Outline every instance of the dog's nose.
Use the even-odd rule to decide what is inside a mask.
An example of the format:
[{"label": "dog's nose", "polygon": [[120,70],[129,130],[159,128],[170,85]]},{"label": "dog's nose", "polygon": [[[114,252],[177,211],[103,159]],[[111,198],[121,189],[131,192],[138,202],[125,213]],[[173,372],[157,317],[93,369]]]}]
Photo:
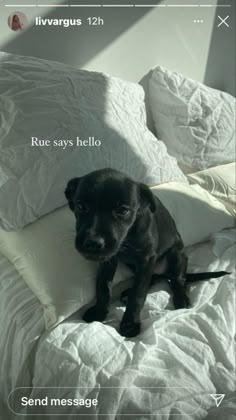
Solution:
[{"label": "dog's nose", "polygon": [[105,242],[103,238],[101,237],[93,237],[95,238],[90,238],[85,240],[84,246],[87,252],[88,251],[98,251],[104,248],[105,244]]}]

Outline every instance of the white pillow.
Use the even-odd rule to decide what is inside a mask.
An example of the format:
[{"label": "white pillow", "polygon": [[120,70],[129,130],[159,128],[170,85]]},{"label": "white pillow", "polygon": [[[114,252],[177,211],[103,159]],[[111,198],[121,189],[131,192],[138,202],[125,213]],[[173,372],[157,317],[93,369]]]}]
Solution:
[{"label": "white pillow", "polygon": [[[93,300],[95,296],[95,280],[97,268],[97,263],[86,260],[76,250],[74,245],[75,233],[75,222],[73,214],[66,205],[29,225],[20,231],[12,232],[7,232],[0,229],[0,248],[2,252],[15,266],[18,271],[44,307],[44,312],[46,327],[49,328],[57,324]],[[125,267],[120,265],[114,280],[114,285],[130,277],[130,271]]]},{"label": "white pillow", "polygon": [[149,91],[150,105],[158,138],[162,140],[166,145],[169,153],[177,158],[180,163],[196,170],[203,169],[210,167],[235,161],[235,98],[228,94],[208,87],[198,82],[185,77],[179,73],[173,72],[159,66],[151,72],[149,83]]},{"label": "white pillow", "polygon": [[174,219],[177,229],[181,236],[186,247],[192,245],[202,242],[210,238],[215,233],[223,229],[235,227],[235,220],[222,203],[212,196],[198,185],[190,185],[176,182],[172,182],[167,184],[163,184],[152,188],[152,192],[156,195],[167,208]]},{"label": "white pillow", "polygon": [[236,216],[236,162],[228,164],[218,166],[209,169],[188,175],[188,179],[191,184],[199,184],[203,188],[209,192],[219,200],[224,203],[225,206],[232,215]]},{"label": "white pillow", "polygon": [[[62,64],[29,57],[16,56],[2,53],[0,57],[0,226],[7,230],[14,230],[36,220],[41,216],[65,204],[66,200],[63,192],[69,179],[76,176],[81,176],[93,170],[108,167],[120,170],[137,180],[151,185],[176,180],[187,180],[177,165],[176,159],[169,156],[163,143],[158,141],[152,133],[147,129],[143,89],[137,84],[129,82],[100,73],[84,71]],[[32,137],[50,142],[49,146],[32,146]],[[70,140],[72,145],[68,143],[66,148],[55,146],[61,140]],[[78,136],[80,142],[85,141],[84,145],[76,146]]]},{"label": "white pillow", "polygon": [[[0,250],[15,266],[28,285],[39,299],[44,308],[45,319],[47,328],[57,324],[92,301],[95,296],[95,280],[97,264],[88,261],[78,254],[74,247],[75,229],[75,222],[73,214],[66,206],[49,214],[18,232],[12,232],[0,231]],[[191,186],[180,183],[171,183],[152,188],[152,190],[169,210],[173,217],[186,246],[191,245],[209,238],[211,234],[234,225],[233,217],[228,213],[223,205],[199,186]],[[113,284],[117,284],[130,277],[130,270],[120,265]]]}]

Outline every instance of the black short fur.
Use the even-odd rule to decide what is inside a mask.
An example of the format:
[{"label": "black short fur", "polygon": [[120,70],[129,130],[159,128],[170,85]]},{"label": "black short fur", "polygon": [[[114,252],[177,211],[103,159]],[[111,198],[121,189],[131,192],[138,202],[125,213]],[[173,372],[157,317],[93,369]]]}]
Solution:
[{"label": "black short fur", "polygon": [[134,273],[133,287],[121,295],[121,299],[127,300],[126,310],[120,325],[120,332],[123,336],[130,337],[137,335],[140,331],[140,312],[144,304],[148,290],[153,281],[163,278],[168,278],[173,292],[173,301],[176,309],[189,307],[190,303],[186,288],[187,281],[195,281],[224,276],[227,272],[201,273],[193,274],[187,273],[187,257],[184,251],[184,245],[173,219],[168,211],[161,202],[145,184],[135,182],[120,172],[108,168],[101,170],[95,171],[81,178],[75,178],[69,181],[65,192],[70,208],[74,212],[76,220],[76,236],[75,245],[78,251],[86,258],[100,262],[96,281],[96,304],[85,312],[83,319],[88,322],[96,321],[103,321],[108,313],[112,280],[116,270],[118,261],[125,263]]}]

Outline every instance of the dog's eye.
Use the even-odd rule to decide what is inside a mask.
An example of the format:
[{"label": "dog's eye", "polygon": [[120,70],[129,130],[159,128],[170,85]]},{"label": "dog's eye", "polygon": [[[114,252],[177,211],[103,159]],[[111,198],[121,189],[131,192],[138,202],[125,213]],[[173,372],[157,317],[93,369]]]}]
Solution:
[{"label": "dog's eye", "polygon": [[88,212],[89,209],[87,205],[84,203],[80,201],[77,201],[76,204],[76,209],[80,212]]},{"label": "dog's eye", "polygon": [[119,207],[115,210],[116,215],[117,214],[118,215],[124,216],[129,214],[130,212],[129,208],[128,208],[125,206],[121,206]]}]

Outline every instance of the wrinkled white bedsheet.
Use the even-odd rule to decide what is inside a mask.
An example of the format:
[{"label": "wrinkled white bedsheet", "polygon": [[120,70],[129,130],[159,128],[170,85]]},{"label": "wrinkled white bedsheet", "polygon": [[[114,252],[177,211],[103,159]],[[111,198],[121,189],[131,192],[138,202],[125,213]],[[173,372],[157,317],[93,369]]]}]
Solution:
[{"label": "wrinkled white bedsheet", "polygon": [[[94,419],[184,419],[231,420],[235,419],[236,406],[235,393],[235,344],[234,340],[235,328],[235,229],[217,233],[210,242],[195,246],[188,249],[190,260],[189,271],[226,270],[233,273],[223,278],[199,283],[191,286],[190,295],[193,307],[188,310],[172,311],[172,303],[168,287],[165,283],[154,286],[149,293],[142,314],[142,333],[133,340],[121,337],[117,331],[124,309],[118,302],[112,305],[106,324],[96,323],[86,324],[74,316],[51,331],[43,333],[37,344],[37,338],[43,331],[42,311],[39,304],[10,265],[0,259],[0,315],[1,319],[0,354],[1,398],[6,399],[10,391],[15,387],[35,387],[26,391],[31,398],[42,397],[47,395],[52,398],[98,398],[97,409],[72,407],[60,407],[61,417],[49,415],[59,413],[58,408],[48,406],[39,408],[45,416],[14,416],[23,420],[31,419],[67,419],[71,418]],[[226,396],[218,409],[210,394],[222,393]],[[66,413],[84,413],[80,416],[69,417]],[[22,409],[22,413],[32,413],[32,406],[27,409]],[[10,419],[10,411],[3,416],[4,420]],[[45,387],[60,387],[56,389],[45,389]]]}]

